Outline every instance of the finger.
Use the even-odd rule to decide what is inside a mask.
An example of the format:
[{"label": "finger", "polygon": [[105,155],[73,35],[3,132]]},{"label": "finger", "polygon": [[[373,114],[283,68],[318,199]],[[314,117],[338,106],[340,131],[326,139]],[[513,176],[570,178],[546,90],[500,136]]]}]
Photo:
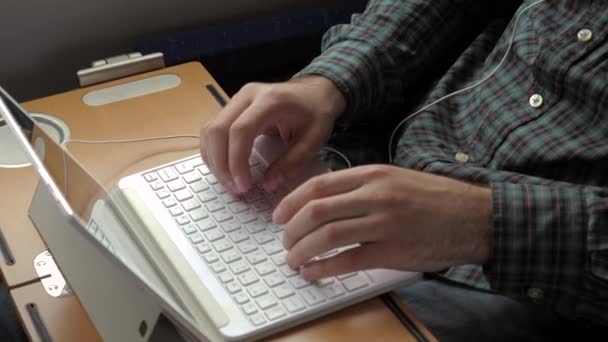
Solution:
[{"label": "finger", "polygon": [[329,173],[317,176],[309,180],[297,188],[283,199],[276,208],[273,217],[274,223],[284,224],[292,219],[295,214],[300,210],[309,202],[313,200],[343,193],[348,192],[360,187],[364,184],[364,178],[358,176],[359,172],[354,172],[351,170],[343,170]]},{"label": "finger", "polygon": [[300,268],[300,273],[302,277],[308,281],[312,281],[332,276],[370,269],[385,267],[387,261],[384,244],[380,243],[368,243],[342,252],[334,256],[323,259],[306,264]]},{"label": "finger", "polygon": [[228,147],[229,131],[230,127],[237,117],[241,115],[249,106],[251,101],[243,96],[236,96],[218,115],[207,127],[205,134],[206,151],[207,161],[211,170],[217,178],[233,192],[232,178],[230,172],[228,162]]},{"label": "finger", "polygon": [[290,179],[298,178],[305,169],[302,166],[311,161],[318,151],[316,141],[321,140],[321,134],[316,131],[312,130],[293,140],[293,144],[286,149],[288,150],[276,160],[268,167],[264,180],[263,186],[266,191],[271,192],[277,190],[280,186]]},{"label": "finger", "polygon": [[336,249],[349,246],[356,244],[363,244],[372,242],[376,242],[381,238],[376,236],[379,230],[373,228],[377,225],[367,216],[356,218],[336,221],[325,224],[299,240],[289,251],[287,257],[287,263],[293,269],[297,269],[301,266],[309,262],[313,258]]},{"label": "finger", "polygon": [[272,115],[267,107],[254,104],[248,107],[234,122],[230,128],[229,138],[228,155],[229,170],[238,191],[243,193],[248,191],[252,184],[249,162],[255,138],[260,134],[268,129],[268,127],[273,125],[274,121]]},{"label": "finger", "polygon": [[283,242],[284,247],[289,250],[303,238],[324,225],[329,223],[352,218],[362,217],[366,214],[368,209],[363,196],[357,191],[352,191],[348,188],[344,188],[346,193],[328,197],[313,200],[304,205],[302,209],[298,211],[286,225],[284,229]]}]

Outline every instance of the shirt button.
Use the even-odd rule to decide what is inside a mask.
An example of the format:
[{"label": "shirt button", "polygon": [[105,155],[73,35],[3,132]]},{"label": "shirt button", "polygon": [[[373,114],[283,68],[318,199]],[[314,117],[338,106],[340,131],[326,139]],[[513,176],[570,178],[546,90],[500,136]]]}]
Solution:
[{"label": "shirt button", "polygon": [[543,290],[538,288],[530,288],[529,290],[528,288],[527,294],[530,298],[536,301],[540,300],[543,298],[544,294]]},{"label": "shirt button", "polygon": [[534,108],[540,108],[543,104],[544,101],[542,96],[538,94],[535,94],[530,97],[529,102],[530,106],[531,106]]},{"label": "shirt button", "polygon": [[470,157],[466,153],[462,152],[457,152],[454,157],[456,161],[457,162],[461,164],[467,163],[469,161]]},{"label": "shirt button", "polygon": [[586,42],[590,41],[593,35],[591,30],[587,29],[583,29],[579,31],[578,30],[577,37],[580,42]]}]

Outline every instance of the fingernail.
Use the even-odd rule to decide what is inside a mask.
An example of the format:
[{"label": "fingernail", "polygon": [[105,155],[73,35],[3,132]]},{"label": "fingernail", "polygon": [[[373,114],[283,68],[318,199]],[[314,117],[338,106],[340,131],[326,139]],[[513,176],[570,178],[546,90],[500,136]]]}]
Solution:
[{"label": "fingernail", "polygon": [[237,176],[236,178],[235,176],[235,181],[238,192],[243,193],[244,193],[248,191],[248,187],[243,178],[239,176]]},{"label": "fingernail", "polygon": [[279,207],[278,207],[274,210],[272,218],[274,224],[284,224],[284,211]]},{"label": "fingernail", "polygon": [[278,174],[271,177],[264,182],[264,187],[266,191],[270,192],[275,191],[278,187],[280,185],[284,182],[284,178],[282,175]]}]

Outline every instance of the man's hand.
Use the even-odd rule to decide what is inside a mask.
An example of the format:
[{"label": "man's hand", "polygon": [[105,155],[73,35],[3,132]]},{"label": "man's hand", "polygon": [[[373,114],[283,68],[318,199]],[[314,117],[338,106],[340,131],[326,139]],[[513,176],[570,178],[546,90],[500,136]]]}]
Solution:
[{"label": "man's hand", "polygon": [[[274,214],[275,223],[285,224],[283,243],[288,252],[287,261],[290,267],[300,270],[305,279],[314,280],[333,275],[366,269],[385,268],[426,272],[437,271],[460,264],[485,262],[489,255],[491,228],[491,190],[447,178],[391,166],[372,165],[318,176],[305,183],[281,201]],[[336,248],[354,244],[361,245],[334,256],[315,261],[315,257]]]},{"label": "man's hand", "polygon": [[301,165],[310,161],[329,137],[335,120],[346,107],[345,98],[330,80],[319,76],[309,76],[283,83],[271,84],[252,83],[243,87],[214,119],[201,129],[201,155],[217,178],[234,193],[244,193],[251,187],[251,176],[248,162],[255,138],[262,134],[278,134],[288,147],[286,152],[273,163],[267,170],[263,185],[267,191],[273,191],[284,181],[297,177],[302,169]]}]

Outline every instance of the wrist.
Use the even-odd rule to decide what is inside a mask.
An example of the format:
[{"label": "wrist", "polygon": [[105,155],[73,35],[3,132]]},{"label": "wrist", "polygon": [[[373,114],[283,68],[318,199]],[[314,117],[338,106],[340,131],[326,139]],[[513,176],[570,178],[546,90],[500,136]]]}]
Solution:
[{"label": "wrist", "polygon": [[334,82],[324,76],[316,75],[308,75],[292,79],[290,82],[306,85],[307,88],[314,92],[314,101],[318,101],[322,114],[331,116],[335,121],[345,110],[347,105],[345,96],[339,89]]},{"label": "wrist", "polygon": [[467,184],[464,199],[460,201],[462,206],[459,210],[465,214],[461,223],[466,233],[460,237],[465,241],[461,241],[466,248],[462,250],[464,263],[483,264],[488,260],[491,252],[492,238],[492,196],[491,189]]}]

